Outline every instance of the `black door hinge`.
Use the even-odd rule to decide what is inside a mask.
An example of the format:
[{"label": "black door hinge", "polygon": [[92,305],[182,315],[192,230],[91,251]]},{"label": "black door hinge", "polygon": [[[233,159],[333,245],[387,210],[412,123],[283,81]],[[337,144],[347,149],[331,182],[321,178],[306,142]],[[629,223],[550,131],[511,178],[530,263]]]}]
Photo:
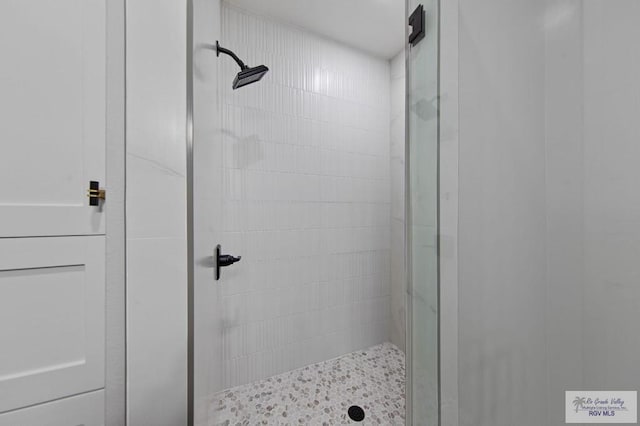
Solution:
[{"label": "black door hinge", "polygon": [[413,47],[422,40],[425,36],[426,16],[423,5],[421,3],[414,11],[410,16],[408,20],[409,26],[412,26],[412,31],[409,36],[409,42]]}]

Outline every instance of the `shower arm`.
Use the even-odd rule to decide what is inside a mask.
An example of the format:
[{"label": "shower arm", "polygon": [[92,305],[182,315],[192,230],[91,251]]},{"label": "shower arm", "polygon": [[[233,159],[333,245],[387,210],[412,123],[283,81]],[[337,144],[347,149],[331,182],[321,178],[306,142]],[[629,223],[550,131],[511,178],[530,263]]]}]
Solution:
[{"label": "shower arm", "polygon": [[240,66],[241,70],[244,70],[248,68],[248,66],[244,64],[244,62],[238,58],[238,56],[230,50],[222,47],[220,46],[218,41],[216,41],[216,55],[219,56],[221,52],[222,53],[232,57],[239,66]]}]

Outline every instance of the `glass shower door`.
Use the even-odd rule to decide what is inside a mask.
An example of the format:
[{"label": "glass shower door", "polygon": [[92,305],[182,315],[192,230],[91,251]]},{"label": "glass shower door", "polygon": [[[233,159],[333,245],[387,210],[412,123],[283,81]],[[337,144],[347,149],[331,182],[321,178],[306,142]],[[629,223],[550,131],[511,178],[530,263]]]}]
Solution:
[{"label": "glass shower door", "polygon": [[406,166],[406,235],[408,292],[407,307],[408,316],[407,321],[407,425],[439,425],[439,281],[438,258],[439,249],[438,230],[438,197],[439,85],[439,2],[435,0],[427,1],[407,0],[407,16],[413,16],[413,30],[420,26],[419,7],[424,7],[424,37],[418,36],[407,48],[406,66],[407,88],[406,110],[407,124]]}]

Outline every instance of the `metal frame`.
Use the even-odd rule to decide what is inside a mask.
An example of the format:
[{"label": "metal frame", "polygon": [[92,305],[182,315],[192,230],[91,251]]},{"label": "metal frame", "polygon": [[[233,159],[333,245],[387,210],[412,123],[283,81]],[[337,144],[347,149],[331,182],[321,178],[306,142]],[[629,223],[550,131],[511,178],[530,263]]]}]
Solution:
[{"label": "metal frame", "polygon": [[194,426],[194,410],[195,404],[194,391],[194,357],[195,353],[194,328],[195,321],[194,300],[195,271],[194,258],[194,173],[193,154],[194,150],[193,113],[194,106],[193,85],[193,50],[194,46],[193,37],[194,24],[193,15],[193,0],[187,0],[186,66],[186,129],[187,189],[187,313],[188,317],[187,346],[187,425]]}]

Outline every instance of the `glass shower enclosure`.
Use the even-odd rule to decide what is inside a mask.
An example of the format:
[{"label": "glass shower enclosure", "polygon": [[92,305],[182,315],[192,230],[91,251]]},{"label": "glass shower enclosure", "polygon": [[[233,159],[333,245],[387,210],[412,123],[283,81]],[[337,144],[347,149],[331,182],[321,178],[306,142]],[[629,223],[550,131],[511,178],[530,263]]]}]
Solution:
[{"label": "glass shower enclosure", "polygon": [[[338,424],[362,416],[386,424],[439,425],[438,293],[438,1],[424,1],[424,38],[405,50],[406,161],[405,210],[405,258],[407,282],[401,297],[406,299],[406,341],[390,337],[390,219],[393,189],[389,176],[389,61],[376,58],[217,0],[192,0],[189,4],[190,29],[188,71],[190,100],[189,229],[189,340],[189,424]],[[238,67],[230,58],[215,57],[216,39],[229,48],[240,46],[251,65],[266,64],[270,72],[259,82],[234,90],[231,81]],[[237,263],[219,269],[219,255],[242,256]],[[418,1],[406,0],[406,19],[419,7]]]}]

